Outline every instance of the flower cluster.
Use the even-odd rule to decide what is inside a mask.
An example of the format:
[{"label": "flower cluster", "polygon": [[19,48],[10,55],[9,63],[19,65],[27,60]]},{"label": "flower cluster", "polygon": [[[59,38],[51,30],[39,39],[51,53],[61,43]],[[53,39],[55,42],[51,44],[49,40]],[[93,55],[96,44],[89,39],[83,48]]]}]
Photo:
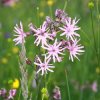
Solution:
[{"label": "flower cluster", "polygon": [[11,89],[7,92],[8,91],[4,88],[3,87],[0,91],[0,95],[3,99],[4,97],[4,100],[12,100],[16,94],[16,89]]},{"label": "flower cluster", "polygon": [[[38,67],[37,73],[41,71],[43,76],[47,71],[54,72],[50,69],[53,68],[55,67],[51,64],[49,64],[51,61],[55,63],[56,62],[61,62],[63,58],[63,56],[68,50],[69,54],[69,60],[74,61],[74,58],[77,58],[79,61],[78,55],[80,55],[84,52],[83,48],[85,47],[80,44],[79,43],[80,39],[80,35],[76,32],[81,28],[77,26],[78,20],[75,18],[73,19],[70,17],[63,11],[59,9],[58,8],[55,12],[55,18],[54,20],[48,16],[46,18],[42,25],[38,28],[34,26],[31,22],[29,25],[29,28],[31,32],[35,38],[34,44],[36,44],[36,46],[40,46],[45,52],[42,57],[44,57],[44,63],[38,55],[36,62],[35,60],[34,64]],[[14,31],[17,33],[17,38],[14,39],[14,41],[16,42],[16,46],[18,44],[22,44],[20,43],[25,42],[25,39],[27,35],[28,34],[24,32],[23,29],[22,23],[20,23],[20,27],[19,28],[17,24]]]}]

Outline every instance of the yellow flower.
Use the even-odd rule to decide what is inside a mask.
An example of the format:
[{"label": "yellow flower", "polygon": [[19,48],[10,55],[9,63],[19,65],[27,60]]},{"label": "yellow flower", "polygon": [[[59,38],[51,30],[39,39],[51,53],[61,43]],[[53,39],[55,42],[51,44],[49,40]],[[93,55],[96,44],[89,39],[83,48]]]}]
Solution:
[{"label": "yellow flower", "polygon": [[54,3],[54,1],[52,0],[48,0],[47,3],[48,6],[52,6]]},{"label": "yellow flower", "polygon": [[13,53],[15,54],[19,52],[19,48],[17,47],[13,47],[12,50]]},{"label": "yellow flower", "polygon": [[1,59],[1,61],[3,64],[7,64],[8,63],[8,59],[4,57],[4,58]]},{"label": "yellow flower", "polygon": [[99,74],[100,72],[100,68],[98,66],[96,69],[96,73]]},{"label": "yellow flower", "polygon": [[12,84],[12,88],[16,88],[15,89],[19,88],[19,81],[20,80],[16,79],[15,80]]},{"label": "yellow flower", "polygon": [[39,15],[41,17],[45,16],[44,15],[44,12],[40,12]]}]

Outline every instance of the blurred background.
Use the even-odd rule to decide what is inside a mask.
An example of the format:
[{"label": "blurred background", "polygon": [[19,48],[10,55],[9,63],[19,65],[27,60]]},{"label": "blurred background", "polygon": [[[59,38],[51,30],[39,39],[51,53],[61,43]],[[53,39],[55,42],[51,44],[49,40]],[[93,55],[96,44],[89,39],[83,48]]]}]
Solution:
[{"label": "blurred background", "polygon": [[[100,66],[98,62],[99,60],[100,62],[100,39],[99,41],[100,33],[100,12],[99,14],[100,8],[100,0],[93,0],[94,6],[91,10],[92,10],[93,17],[94,29],[95,36],[94,36],[93,35],[92,26],[91,21],[92,23],[91,16],[91,12],[89,7],[88,6],[88,2],[89,4],[90,0],[67,0],[68,2],[65,0],[0,0],[0,89],[2,88],[6,88],[10,87],[9,82],[9,80],[13,80],[16,79],[20,80],[20,73],[18,61],[19,59],[19,53],[20,47],[14,45],[16,44],[11,40],[13,40],[14,28],[15,25],[22,21],[24,29],[27,33],[29,30],[28,26],[31,22],[35,25],[39,27],[43,22],[44,21],[46,16],[50,16],[54,19],[54,13],[56,9],[63,9],[65,5],[66,4],[66,8],[65,10],[66,12],[70,17],[80,19],[78,26],[81,27],[81,30],[77,32],[81,35],[81,44],[85,46],[85,53],[79,57],[80,61],[79,62],[76,58],[72,64],[72,62],[68,60],[68,57],[66,53],[65,58],[64,58],[63,62],[55,64],[56,68],[54,69],[54,73],[50,74],[48,85],[49,92],[51,92],[53,88],[55,85],[59,87],[60,88],[62,100],[69,100],[68,98],[68,88],[69,87],[70,95],[71,99],[70,100],[100,100]],[[27,57],[33,61],[34,61],[35,55],[39,53],[39,49],[34,46],[34,38],[29,36],[27,39],[26,46]],[[31,69],[33,68],[29,67],[29,71],[33,70]],[[68,81],[69,85],[67,87],[67,80]],[[94,42],[94,38],[95,37],[95,44]],[[32,91],[33,91],[34,94],[34,88]],[[67,77],[68,80],[65,78]]]}]

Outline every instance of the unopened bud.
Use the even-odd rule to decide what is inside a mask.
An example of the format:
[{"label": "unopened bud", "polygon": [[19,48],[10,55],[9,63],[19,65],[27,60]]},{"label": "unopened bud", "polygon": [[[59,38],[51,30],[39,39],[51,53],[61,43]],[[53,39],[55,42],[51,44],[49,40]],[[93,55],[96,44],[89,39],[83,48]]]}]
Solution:
[{"label": "unopened bud", "polygon": [[43,100],[48,100],[49,95],[48,94],[47,88],[42,88],[42,90],[41,91]]},{"label": "unopened bud", "polygon": [[60,88],[57,86],[56,85],[53,91],[53,96],[54,100],[61,100],[61,97]]},{"label": "unopened bud", "polygon": [[94,6],[94,3],[92,1],[88,3],[88,6],[91,10]]},{"label": "unopened bud", "polygon": [[31,65],[32,65],[32,64],[31,60],[27,58],[26,60],[26,64]]}]

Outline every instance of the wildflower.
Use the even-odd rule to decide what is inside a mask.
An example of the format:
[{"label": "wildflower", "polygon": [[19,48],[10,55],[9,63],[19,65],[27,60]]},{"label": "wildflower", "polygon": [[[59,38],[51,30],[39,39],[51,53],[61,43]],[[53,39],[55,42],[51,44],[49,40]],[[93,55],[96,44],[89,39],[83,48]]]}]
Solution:
[{"label": "wildflower", "polygon": [[55,11],[55,15],[57,19],[55,20],[58,21],[65,22],[66,18],[67,20],[67,14],[62,10],[58,9]]},{"label": "wildflower", "polygon": [[91,86],[91,88],[93,92],[97,92],[97,82],[95,80]]},{"label": "wildflower", "polygon": [[76,31],[80,29],[78,26],[75,25],[77,24],[79,20],[76,21],[76,17],[73,21],[69,16],[69,18],[65,20],[65,24],[66,23],[63,27],[64,28],[60,27],[60,28],[63,32],[60,36],[66,35],[66,37],[69,41],[70,38],[73,42],[76,35],[77,36],[79,37],[80,35],[75,32]]},{"label": "wildflower", "polygon": [[4,34],[4,37],[7,39],[11,37],[10,32],[9,34],[8,32]]},{"label": "wildflower", "polygon": [[61,57],[59,57],[59,54],[63,55],[62,51],[66,48],[62,48],[60,47],[62,43],[61,42],[57,42],[57,39],[56,39],[53,45],[49,45],[51,44],[48,45],[48,44],[44,46],[42,47],[48,51],[47,56],[47,58],[53,57],[52,58],[54,62],[56,61],[60,62],[61,61]]},{"label": "wildflower", "polygon": [[7,91],[5,88],[2,88],[0,91],[0,96],[5,97],[6,97]]},{"label": "wildflower", "polygon": [[40,17],[44,17],[44,12],[40,12],[39,15]]},{"label": "wildflower", "polygon": [[13,47],[12,50],[13,53],[16,54],[19,52],[19,48],[17,47]]},{"label": "wildflower", "polygon": [[79,60],[77,56],[78,55],[79,55],[83,52],[85,51],[80,49],[83,49],[85,47],[80,45],[82,44],[77,45],[79,44],[76,44],[80,41],[75,39],[75,41],[68,41],[68,42],[67,46],[66,46],[70,54],[69,59],[72,60],[73,63],[74,57],[78,59]]},{"label": "wildflower", "polygon": [[13,36],[16,36],[16,38],[12,40],[17,43],[15,45],[21,44],[26,41],[25,40],[24,38],[26,37],[26,34],[23,30],[23,26],[21,22],[20,23],[20,27],[18,27],[17,23],[16,26],[13,28],[15,29],[14,32],[18,34]]},{"label": "wildflower", "polygon": [[52,0],[48,0],[47,2],[48,6],[52,6],[54,3],[54,1]]},{"label": "wildflower", "polygon": [[99,67],[96,67],[96,73],[99,74],[100,72],[100,71]]},{"label": "wildflower", "polygon": [[34,62],[34,64],[38,66],[39,68],[37,71],[38,74],[41,70],[42,72],[41,76],[42,74],[43,76],[46,72],[47,75],[47,71],[53,72],[54,71],[49,68],[56,68],[51,64],[49,64],[51,58],[47,59],[46,54],[44,60],[44,61],[43,63],[39,57],[37,57],[38,62]]},{"label": "wildflower", "polygon": [[15,80],[12,84],[12,88],[16,89],[19,88],[19,81],[20,80],[16,79]]},{"label": "wildflower", "polygon": [[54,100],[61,100],[61,95],[60,90],[58,86],[55,86],[54,90],[53,91],[53,96]]},{"label": "wildflower", "polygon": [[46,16],[46,21],[49,25],[50,24],[54,21],[48,16]]},{"label": "wildflower", "polygon": [[17,0],[2,0],[2,4],[5,4],[3,5],[13,7],[16,3],[17,2],[19,1]]},{"label": "wildflower", "polygon": [[1,61],[3,64],[7,64],[8,63],[8,59],[5,57],[4,56],[1,60]]},{"label": "wildflower", "polygon": [[51,39],[49,40],[53,39],[51,38],[49,33],[47,31],[46,27],[46,23],[45,21],[42,26],[39,27],[41,28],[37,28],[39,29],[34,28],[31,24],[30,29],[35,32],[34,37],[35,35],[36,39],[34,43],[35,44],[38,46],[41,42],[42,46],[45,44],[47,44],[47,39]]},{"label": "wildflower", "polygon": [[16,89],[13,89],[9,90],[9,95],[7,100],[13,99],[13,98],[16,94]]}]

